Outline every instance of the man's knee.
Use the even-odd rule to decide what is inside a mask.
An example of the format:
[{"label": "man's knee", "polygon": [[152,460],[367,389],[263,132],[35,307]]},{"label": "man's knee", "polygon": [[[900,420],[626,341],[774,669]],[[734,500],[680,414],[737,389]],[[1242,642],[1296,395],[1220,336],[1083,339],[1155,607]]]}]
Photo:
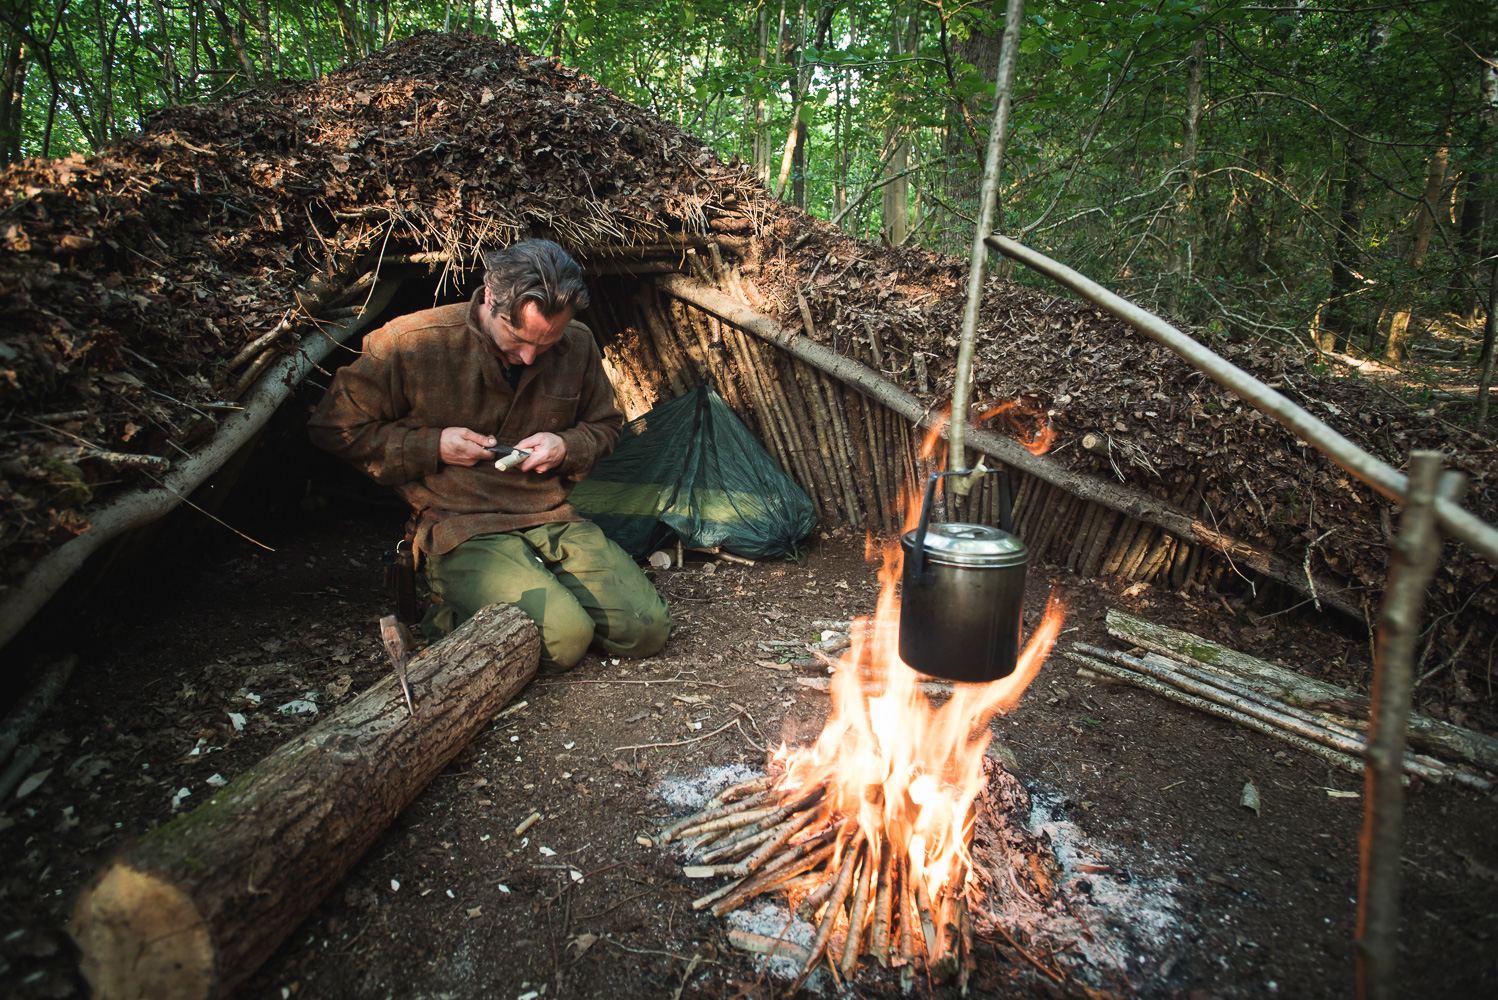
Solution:
[{"label": "man's knee", "polygon": [[612,652],[632,657],[648,657],[660,651],[668,639],[671,622],[668,606],[663,599],[658,597],[652,602],[648,602],[623,617],[620,627],[611,628],[607,644]]},{"label": "man's knee", "polygon": [[559,669],[570,669],[582,660],[595,637],[595,624],[590,616],[580,607],[551,607],[538,624],[542,643],[541,662],[543,666]]}]

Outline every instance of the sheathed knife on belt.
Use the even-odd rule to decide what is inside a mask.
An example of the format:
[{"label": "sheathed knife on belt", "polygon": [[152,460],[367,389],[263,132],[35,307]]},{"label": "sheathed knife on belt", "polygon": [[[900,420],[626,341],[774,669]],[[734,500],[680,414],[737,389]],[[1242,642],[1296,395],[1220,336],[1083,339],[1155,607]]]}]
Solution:
[{"label": "sheathed knife on belt", "polygon": [[383,617],[379,622],[385,650],[397,674],[408,708],[408,714],[414,716],[415,712],[414,704],[406,675],[406,668],[411,642],[411,637],[408,629],[395,615]]}]

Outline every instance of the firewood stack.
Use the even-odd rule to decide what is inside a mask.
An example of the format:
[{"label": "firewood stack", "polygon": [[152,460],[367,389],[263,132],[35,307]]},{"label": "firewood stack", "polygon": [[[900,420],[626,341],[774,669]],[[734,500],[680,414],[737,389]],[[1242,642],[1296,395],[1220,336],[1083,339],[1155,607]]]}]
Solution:
[{"label": "firewood stack", "polygon": [[[861,956],[869,956],[882,967],[899,969],[903,988],[912,989],[922,968],[934,984],[956,980],[964,992],[975,964],[973,945],[985,887],[993,886],[996,872],[974,872],[965,848],[953,878],[925,868],[927,857],[921,841],[899,844],[881,829],[871,838],[856,816],[837,808],[825,784],[811,788],[777,787],[787,776],[774,774],[732,786],[660,834],[659,841],[684,843],[688,858],[699,863],[684,868],[689,877],[731,876],[731,881],[694,901],[693,908],[722,916],[771,891],[784,892],[800,917],[817,928],[809,950],[777,938],[735,932],[730,938],[739,948],[800,960],[801,968],[793,993],[824,959],[844,981],[855,976]],[[1033,873],[1054,864],[1053,859],[1029,860],[1025,849],[994,852],[995,825],[1010,826],[1022,842],[1034,840],[994,813],[997,809],[1027,807],[1028,797],[1011,776],[985,761],[985,793],[965,827],[969,835],[982,826],[986,860],[1007,852],[1011,866],[1025,873],[1033,895],[1049,896],[1048,879],[1038,883]],[[877,812],[882,789],[873,785],[866,790]],[[1007,783],[1018,793],[1005,796],[1000,786]]]}]

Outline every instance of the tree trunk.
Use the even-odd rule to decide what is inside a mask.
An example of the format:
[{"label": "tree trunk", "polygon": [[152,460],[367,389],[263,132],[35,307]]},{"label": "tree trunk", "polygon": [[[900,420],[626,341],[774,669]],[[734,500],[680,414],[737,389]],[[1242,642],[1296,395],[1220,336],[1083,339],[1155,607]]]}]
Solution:
[{"label": "tree trunk", "polygon": [[1351,265],[1360,235],[1365,204],[1365,172],[1362,163],[1368,152],[1366,141],[1349,136],[1344,145],[1342,176],[1339,183],[1341,198],[1338,224],[1333,234],[1332,247],[1330,298],[1323,313],[1318,338],[1322,350],[1345,350],[1348,343],[1353,342],[1354,324],[1351,298],[1359,281]]},{"label": "tree trunk", "polygon": [[[882,189],[882,235],[888,246],[897,247],[903,244],[909,233],[908,177],[906,173],[909,166],[911,146],[908,140],[900,140],[886,167],[886,177],[897,178]],[[913,14],[907,19],[903,32],[897,18],[892,48],[892,58],[897,64],[915,52],[918,39],[918,17]],[[903,122],[892,119],[885,129],[885,146],[896,141],[903,128]]]},{"label": "tree trunk", "polygon": [[[1484,243],[1491,243],[1491,230],[1498,222],[1494,207],[1493,188],[1498,182],[1498,172],[1491,170],[1473,170],[1467,178],[1459,241],[1460,252],[1466,259],[1457,264],[1458,269],[1468,271],[1473,278],[1465,282],[1459,275],[1455,285],[1462,288],[1461,314],[1469,324],[1475,323],[1480,303],[1481,274],[1478,266],[1484,255]],[[1471,158],[1474,164],[1489,162],[1498,148],[1498,56],[1480,65],[1480,84],[1481,104],[1480,123]]]},{"label": "tree trunk", "polygon": [[20,157],[22,127],[24,118],[25,45],[21,35],[17,34],[7,38],[0,67],[0,163],[16,162]]},{"label": "tree trunk", "polygon": [[[770,160],[769,137],[765,96],[761,93],[754,98],[753,139],[754,172],[762,184],[768,186],[770,177]],[[758,81],[762,87],[769,85],[765,71],[769,63],[769,11],[767,3],[759,7],[757,21],[757,36],[758,46],[757,59],[760,72]]]},{"label": "tree trunk", "polygon": [[410,717],[398,679],[392,674],[329,719],[287,743],[204,804],[122,849],[89,884],[76,904],[70,931],[81,951],[81,966],[97,997],[220,997],[246,979],[344,877],[385,828],[534,675],[539,659],[539,636],[527,615],[512,606],[492,605],[410,663],[407,672],[417,712]]},{"label": "tree trunk", "polygon": [[1486,425],[1489,408],[1489,400],[1495,365],[1495,335],[1498,331],[1498,323],[1494,320],[1498,311],[1498,256],[1496,256],[1489,277],[1487,307],[1482,346],[1479,362],[1479,380],[1477,398],[1476,422],[1480,428]]},{"label": "tree trunk", "polygon": [[1422,201],[1417,209],[1408,264],[1413,276],[1397,293],[1396,303],[1390,310],[1383,357],[1384,364],[1396,365],[1404,359],[1409,325],[1412,314],[1416,280],[1429,246],[1434,225],[1433,209],[1439,199],[1444,184],[1449,155],[1449,146],[1442,145],[1433,152],[1428,162]]},{"label": "tree trunk", "polygon": [[272,31],[270,0],[259,0],[259,30],[261,37],[261,75],[264,80],[274,79],[275,71],[276,44]]},{"label": "tree trunk", "polygon": [[221,0],[209,0],[209,5],[215,16],[225,37],[233,48],[247,80],[253,87],[257,82],[257,75],[254,63],[247,49],[244,37],[237,22],[232,19],[226,11]]},{"label": "tree trunk", "polygon": [[359,33],[354,19],[350,13],[346,0],[334,0],[341,37],[347,59],[351,62],[358,58],[362,53],[362,47],[359,42]]},{"label": "tree trunk", "polygon": [[805,159],[808,136],[808,125],[798,117],[795,132],[795,142],[793,150],[791,173],[792,177],[792,205],[804,211],[808,208]]},{"label": "tree trunk", "polygon": [[1190,221],[1198,175],[1196,162],[1199,142],[1199,125],[1203,108],[1202,88],[1203,70],[1206,57],[1206,40],[1204,36],[1192,40],[1187,61],[1186,117],[1183,125],[1182,160],[1186,176],[1177,196],[1170,268],[1171,282],[1167,309],[1177,314],[1190,274],[1193,256],[1190,251]]}]

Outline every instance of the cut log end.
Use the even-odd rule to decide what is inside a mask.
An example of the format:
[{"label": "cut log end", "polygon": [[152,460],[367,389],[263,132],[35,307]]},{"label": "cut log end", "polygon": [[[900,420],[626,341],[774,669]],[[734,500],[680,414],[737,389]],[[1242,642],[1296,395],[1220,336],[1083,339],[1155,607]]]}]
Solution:
[{"label": "cut log end", "polygon": [[210,930],[187,892],[157,874],[120,864],[110,867],[81,893],[69,929],[82,954],[81,969],[96,997],[126,998],[169,997],[185,1000],[210,997],[215,982],[213,949]]},{"label": "cut log end", "polygon": [[81,896],[70,928],[95,999],[225,997],[244,981],[354,865],[385,828],[535,674],[541,645],[533,622],[518,608],[495,605],[480,610],[454,633],[412,660],[406,674],[421,711],[409,716],[399,680],[391,674],[329,717],[287,742],[198,807],[121,848]]}]

